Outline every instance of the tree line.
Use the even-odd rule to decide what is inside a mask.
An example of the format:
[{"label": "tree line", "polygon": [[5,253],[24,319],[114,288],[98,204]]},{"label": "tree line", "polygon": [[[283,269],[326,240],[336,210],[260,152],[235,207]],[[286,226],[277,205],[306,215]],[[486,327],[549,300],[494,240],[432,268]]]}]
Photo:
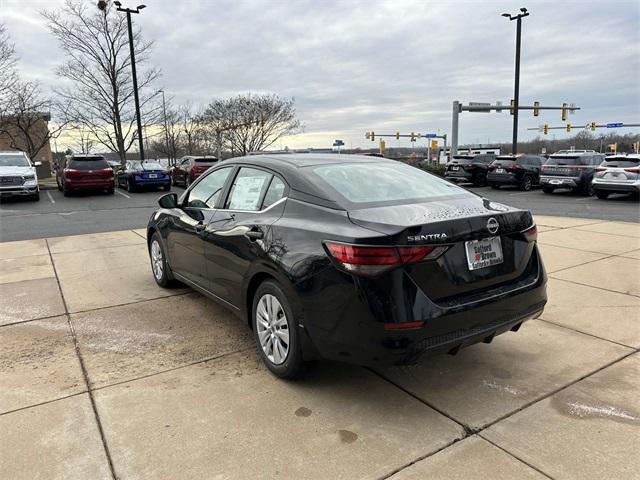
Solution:
[{"label": "tree line", "polygon": [[[64,55],[64,62],[57,67],[55,74],[62,80],[47,96],[38,82],[20,80],[15,48],[5,27],[0,23],[0,133],[12,138],[11,147],[28,144],[27,152],[32,159],[52,139],[64,134],[75,139],[71,149],[75,153],[114,152],[123,162],[138,140],[131,73],[131,61],[126,17],[118,13],[109,2],[104,10],[97,9],[94,4],[76,0],[67,0],[61,9],[40,11],[51,34],[57,41]],[[147,142],[150,155],[174,159],[185,154],[214,154],[218,152],[241,154],[268,148],[283,136],[299,132],[303,126],[296,116],[294,100],[273,94],[242,94],[226,99],[213,99],[208,105],[198,106],[191,104],[175,105],[172,97],[166,98],[160,84],[162,72],[149,61],[154,42],[145,40],[139,28],[134,28],[133,39],[137,70],[143,137]],[[45,112],[54,116],[48,133],[34,127]]]}]

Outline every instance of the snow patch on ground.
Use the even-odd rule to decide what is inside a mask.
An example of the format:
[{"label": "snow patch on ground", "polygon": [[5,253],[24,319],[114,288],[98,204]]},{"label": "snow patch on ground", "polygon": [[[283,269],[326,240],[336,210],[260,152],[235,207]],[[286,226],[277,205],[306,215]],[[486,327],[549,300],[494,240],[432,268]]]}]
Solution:
[{"label": "snow patch on ground", "polygon": [[635,421],[640,420],[640,418],[623,411],[613,406],[608,405],[598,406],[594,406],[586,405],[575,402],[573,403],[568,403],[569,411],[570,414],[583,418],[589,416],[598,416],[615,417],[627,420]]},{"label": "snow patch on ground", "polygon": [[483,386],[489,388],[500,391],[500,392],[507,393],[511,395],[518,395],[522,393],[519,389],[509,385],[502,385],[492,381],[483,380]]}]

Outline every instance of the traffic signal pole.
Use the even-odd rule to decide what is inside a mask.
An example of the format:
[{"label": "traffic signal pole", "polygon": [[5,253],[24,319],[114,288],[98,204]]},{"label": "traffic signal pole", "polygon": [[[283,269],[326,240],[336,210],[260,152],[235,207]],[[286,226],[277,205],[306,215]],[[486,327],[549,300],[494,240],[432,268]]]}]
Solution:
[{"label": "traffic signal pole", "polygon": [[521,40],[522,16],[518,14],[517,18],[516,39],[515,70],[514,99],[513,133],[512,138],[512,153],[514,156],[517,152],[518,128],[519,102],[520,65]]}]

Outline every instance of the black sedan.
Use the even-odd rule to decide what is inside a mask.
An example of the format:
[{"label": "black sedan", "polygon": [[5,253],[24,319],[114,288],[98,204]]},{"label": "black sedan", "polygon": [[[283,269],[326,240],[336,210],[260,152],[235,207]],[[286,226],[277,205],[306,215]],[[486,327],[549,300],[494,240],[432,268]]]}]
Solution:
[{"label": "black sedan", "polygon": [[116,172],[116,186],[127,188],[127,191],[132,192],[145,188],[151,188],[155,189],[160,188],[167,190],[171,190],[172,181],[167,168],[156,162],[150,161],[128,160],[125,165],[119,168]]},{"label": "black sedan", "polygon": [[518,330],[524,321],[541,315],[546,301],[546,276],[536,243],[536,228],[530,213],[491,201],[416,168],[395,161],[363,156],[293,154],[245,157],[229,160],[205,173],[180,196],[170,192],[159,199],[161,208],[152,215],[146,232],[154,279],[165,288],[178,280],[225,305],[244,320],[253,331],[263,360],[273,373],[286,379],[297,375],[306,360],[322,358],[373,366],[409,363],[422,353],[455,353],[461,348],[481,341],[488,343],[499,333]]}]

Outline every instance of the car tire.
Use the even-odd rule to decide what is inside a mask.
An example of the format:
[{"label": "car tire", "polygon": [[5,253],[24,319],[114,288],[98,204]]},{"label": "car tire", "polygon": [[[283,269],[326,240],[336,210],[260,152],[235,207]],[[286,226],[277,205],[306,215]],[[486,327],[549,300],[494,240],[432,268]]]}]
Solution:
[{"label": "car tire", "polygon": [[258,287],[253,298],[251,315],[253,330],[258,352],[268,369],[276,376],[283,379],[293,379],[301,373],[304,364],[297,325],[297,318],[291,306],[279,284],[274,281],[267,280]]},{"label": "car tire", "polygon": [[115,193],[115,189],[113,186],[111,189],[110,187],[107,191],[108,194],[113,195]]},{"label": "car tire", "polygon": [[544,186],[546,187],[542,187],[542,189],[543,193],[548,194],[552,194],[554,192],[554,188]]},{"label": "car tire", "polygon": [[590,181],[588,184],[584,186],[581,193],[585,196],[591,197],[592,196],[595,194],[595,191],[592,183]]},{"label": "car tire", "polygon": [[32,196],[32,200],[37,201],[41,200],[40,199],[40,193],[39,191],[37,192]]},{"label": "car tire", "polygon": [[163,288],[171,288],[177,283],[167,262],[165,250],[159,234],[157,232],[153,234],[149,243],[149,253],[152,272],[154,279],[159,286]]},{"label": "car tire", "polygon": [[601,191],[596,191],[596,193],[595,193],[598,199],[603,199],[603,200],[608,198],[610,193],[609,192]]},{"label": "car tire", "polygon": [[63,195],[64,197],[68,197],[70,196],[70,192],[63,183],[62,188]]},{"label": "car tire", "polygon": [[132,193],[135,191],[135,188],[127,178],[126,184],[126,188],[127,192]]},{"label": "car tire", "polygon": [[533,185],[533,181],[531,177],[532,176],[526,175],[523,179],[520,185],[520,189],[523,191],[530,191]]},{"label": "car tire", "polygon": [[492,189],[497,190],[501,187],[497,184],[492,184],[490,185]]},{"label": "car tire", "polygon": [[57,182],[57,187],[58,191],[62,191],[63,189],[62,185],[57,181],[56,184]]}]

